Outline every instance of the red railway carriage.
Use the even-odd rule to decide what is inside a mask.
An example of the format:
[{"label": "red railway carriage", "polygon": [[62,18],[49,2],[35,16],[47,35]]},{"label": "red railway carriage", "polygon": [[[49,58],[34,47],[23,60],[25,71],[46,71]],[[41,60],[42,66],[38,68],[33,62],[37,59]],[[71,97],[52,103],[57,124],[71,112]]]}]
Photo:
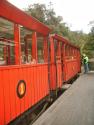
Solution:
[{"label": "red railway carriage", "polygon": [[80,52],[79,48],[71,44],[68,40],[63,37],[56,34],[52,35],[50,35],[50,51],[51,55],[50,59],[51,57],[50,73],[50,86],[51,90],[56,90],[62,88],[63,83],[66,82],[71,79],[80,72]]},{"label": "red railway carriage", "polygon": [[33,106],[46,96],[49,95],[49,88],[48,75],[47,50],[48,52],[47,45],[47,41],[50,30],[50,29],[43,24],[38,21],[34,18],[26,14],[20,10],[18,9],[7,1],[3,0],[0,0],[0,55],[0,86],[0,125],[4,125],[9,123],[31,107]]},{"label": "red railway carriage", "polygon": [[80,68],[81,67],[80,64],[80,49],[72,44],[66,39],[63,37],[57,35],[53,36],[60,41],[62,41],[62,43],[63,43],[61,48],[62,48],[61,54],[62,56],[61,60],[62,58],[62,66],[63,78],[63,82],[66,82],[71,79],[81,71]]},{"label": "red railway carriage", "polygon": [[64,82],[66,82],[73,78],[75,76],[80,72],[80,66],[81,68],[80,63],[80,49],[77,47],[69,43],[67,39],[67,43],[66,41],[63,46],[64,51],[63,58],[63,76]]}]

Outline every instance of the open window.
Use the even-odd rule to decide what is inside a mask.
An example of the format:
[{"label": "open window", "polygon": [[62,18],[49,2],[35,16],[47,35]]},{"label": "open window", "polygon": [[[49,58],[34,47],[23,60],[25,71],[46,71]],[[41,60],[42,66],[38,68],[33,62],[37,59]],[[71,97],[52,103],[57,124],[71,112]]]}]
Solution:
[{"label": "open window", "polygon": [[55,51],[56,61],[59,62],[61,61],[61,51],[62,43],[61,42],[54,39],[54,43]]},{"label": "open window", "polygon": [[38,38],[37,36],[37,43],[38,55],[38,63],[44,63],[44,47],[43,47],[44,45],[44,41],[43,37],[39,36]]},{"label": "open window", "polygon": [[14,51],[14,26],[12,22],[11,24],[11,22],[0,17],[0,65],[11,65],[15,64]]},{"label": "open window", "polygon": [[0,65],[12,65],[17,64],[15,65],[24,64],[30,64],[43,63],[47,63],[48,61],[48,45],[47,36],[40,35],[40,34],[35,31],[28,29],[27,28],[17,24],[13,23],[2,18],[0,18]]},{"label": "open window", "polygon": [[48,59],[48,44],[47,37],[42,36],[41,34],[37,33],[37,51],[38,59],[38,63],[47,63]]},{"label": "open window", "polygon": [[32,52],[32,31],[27,29],[22,26],[20,26],[20,34],[21,48],[21,63],[23,64],[32,63],[33,59]]}]

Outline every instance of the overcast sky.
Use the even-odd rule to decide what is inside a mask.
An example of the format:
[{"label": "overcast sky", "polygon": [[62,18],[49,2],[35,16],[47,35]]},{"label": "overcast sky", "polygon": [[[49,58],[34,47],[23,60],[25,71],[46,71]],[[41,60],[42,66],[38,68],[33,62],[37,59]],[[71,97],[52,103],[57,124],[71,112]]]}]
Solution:
[{"label": "overcast sky", "polygon": [[82,30],[83,32],[88,33],[90,29],[89,22],[94,20],[94,0],[8,0],[9,1],[16,6],[21,9],[28,7],[29,4],[38,3],[43,3],[47,5],[48,6],[50,1],[53,3],[52,7],[53,7],[57,15],[62,16],[64,21],[65,22],[67,23],[71,30],[75,31],[75,30],[79,31],[77,30]]}]

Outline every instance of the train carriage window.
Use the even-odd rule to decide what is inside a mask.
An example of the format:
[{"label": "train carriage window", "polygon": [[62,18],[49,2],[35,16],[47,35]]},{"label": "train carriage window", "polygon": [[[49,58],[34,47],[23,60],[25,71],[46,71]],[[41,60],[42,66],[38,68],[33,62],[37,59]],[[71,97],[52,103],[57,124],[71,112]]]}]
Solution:
[{"label": "train carriage window", "polygon": [[3,54],[4,50],[4,46],[0,44],[0,65],[5,65],[6,63],[6,61],[4,57],[4,52]]},{"label": "train carriage window", "polygon": [[60,40],[60,48],[62,51],[63,44]]},{"label": "train carriage window", "polygon": [[67,44],[65,47],[65,56],[69,56],[69,46]]},{"label": "train carriage window", "polygon": [[56,59],[57,63],[59,61],[61,61],[61,46],[62,46],[60,41],[54,40],[55,52]]},{"label": "train carriage window", "polygon": [[71,59],[73,55],[72,54],[72,47],[70,45],[70,57]]},{"label": "train carriage window", "polygon": [[61,54],[60,52],[61,56],[60,54],[62,60],[63,53],[62,46],[63,48],[63,44],[60,40],[60,48]]},{"label": "train carriage window", "polygon": [[57,56],[58,48],[58,44],[57,40],[54,39],[54,47],[55,53]]},{"label": "train carriage window", "polygon": [[68,51],[69,57],[70,59],[71,53],[71,48],[70,45]]},{"label": "train carriage window", "polygon": [[38,34],[37,35],[37,44],[38,56],[38,63],[44,63],[44,46],[43,48],[44,44],[44,40],[42,36]]},{"label": "train carriage window", "polygon": [[11,65],[15,64],[14,53],[14,24],[9,21],[4,19],[0,17],[0,65]]},{"label": "train carriage window", "polygon": [[74,57],[76,54],[75,48],[74,47]]},{"label": "train carriage window", "polygon": [[20,31],[21,37],[20,35],[21,45],[21,63],[24,64],[31,63],[32,61],[32,57],[33,59],[32,54],[32,31],[27,29],[22,26],[20,26]]},{"label": "train carriage window", "polygon": [[76,49],[74,47],[74,58],[76,58]]},{"label": "train carriage window", "polygon": [[65,53],[66,59],[70,59],[69,60],[73,58],[72,51],[72,47],[70,45],[66,45],[65,48]]},{"label": "train carriage window", "polygon": [[77,49],[75,47],[75,58],[77,58]]},{"label": "train carriage window", "polygon": [[65,45],[65,56],[67,56],[67,45]]},{"label": "train carriage window", "polygon": [[54,48],[55,56],[56,62],[58,59],[58,55],[59,57],[58,52],[58,44],[57,40],[54,39]]},{"label": "train carriage window", "polygon": [[71,48],[71,57],[72,55],[72,46]]},{"label": "train carriage window", "polygon": [[72,48],[72,56],[74,56],[74,48]]},{"label": "train carriage window", "polygon": [[72,58],[73,56],[73,47],[72,49]]},{"label": "train carriage window", "polygon": [[68,56],[69,58],[70,56],[70,47],[69,44],[67,49],[69,50],[67,50]]}]

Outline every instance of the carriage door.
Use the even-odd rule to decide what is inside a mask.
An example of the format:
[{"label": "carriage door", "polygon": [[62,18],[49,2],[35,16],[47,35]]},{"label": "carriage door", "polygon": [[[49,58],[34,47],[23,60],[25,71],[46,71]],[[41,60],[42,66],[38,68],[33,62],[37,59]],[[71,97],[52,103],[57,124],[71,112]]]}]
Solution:
[{"label": "carriage door", "polygon": [[55,55],[54,59],[55,58],[56,72],[56,78],[57,88],[61,88],[62,84],[62,68],[61,55],[61,42],[60,42],[56,40],[54,40],[54,45]]}]

